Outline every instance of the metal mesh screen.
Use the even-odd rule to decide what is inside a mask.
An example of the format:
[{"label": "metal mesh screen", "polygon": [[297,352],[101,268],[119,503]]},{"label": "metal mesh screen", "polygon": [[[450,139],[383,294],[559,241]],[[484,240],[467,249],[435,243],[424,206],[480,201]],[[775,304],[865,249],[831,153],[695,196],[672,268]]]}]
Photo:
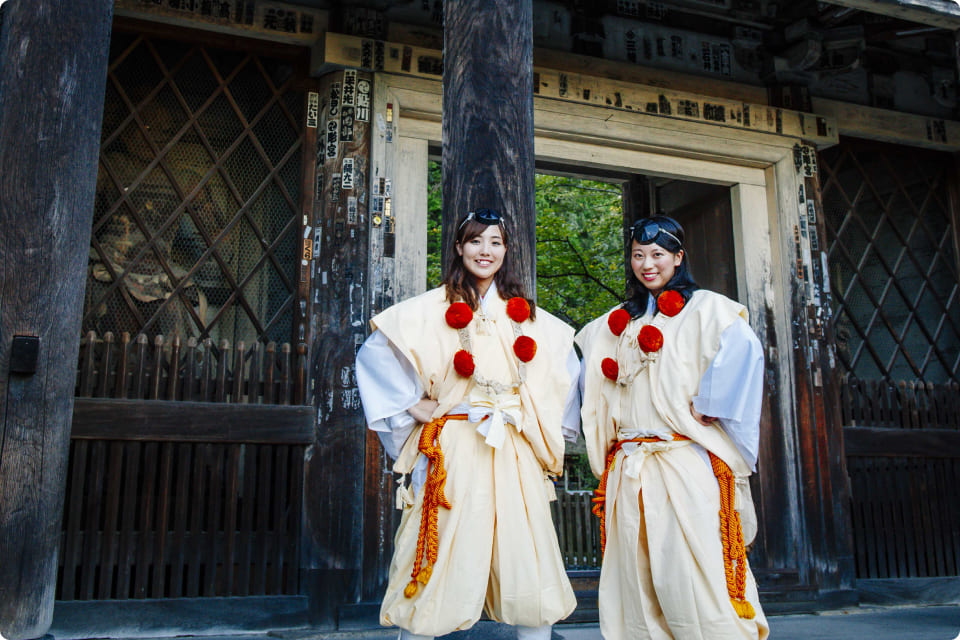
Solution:
[{"label": "metal mesh screen", "polygon": [[220,51],[192,44],[114,33],[106,94],[83,331],[190,336],[250,344],[254,341],[290,341],[295,285],[302,135],[302,94],[294,89],[292,65],[246,52]]},{"label": "metal mesh screen", "polygon": [[829,248],[830,279],[834,308],[834,323],[839,358],[846,371],[861,379],[918,380],[937,383],[960,380],[960,281],[949,202],[948,185],[954,162],[945,154],[904,147],[846,140],[821,154],[823,205]]}]

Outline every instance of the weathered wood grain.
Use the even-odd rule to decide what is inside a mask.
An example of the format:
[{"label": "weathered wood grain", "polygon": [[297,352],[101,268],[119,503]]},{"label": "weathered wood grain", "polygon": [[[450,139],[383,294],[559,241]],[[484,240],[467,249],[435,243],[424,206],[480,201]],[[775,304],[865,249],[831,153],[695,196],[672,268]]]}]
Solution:
[{"label": "weathered wood grain", "polygon": [[503,0],[452,0],[444,3],[443,112],[443,186],[442,243],[445,261],[460,217],[471,210],[484,207],[497,209],[507,216],[506,226],[510,237],[507,257],[526,286],[529,296],[535,292],[535,189],[533,95],[532,1],[510,2]]},{"label": "weathered wood grain", "polygon": [[[0,545],[4,559],[0,566],[0,635],[12,639],[41,637],[49,628],[53,609],[75,372],[92,215],[113,3],[109,0],[80,0],[70,3],[41,0],[6,5],[0,35],[0,201],[0,371],[0,517]],[[40,348],[36,374],[8,375],[11,339],[16,334],[39,336]]]},{"label": "weathered wood grain", "polygon": [[310,406],[254,405],[219,403],[151,401],[76,398],[73,410],[73,439],[106,439],[110,440],[263,443],[306,444],[312,442],[314,412]]}]

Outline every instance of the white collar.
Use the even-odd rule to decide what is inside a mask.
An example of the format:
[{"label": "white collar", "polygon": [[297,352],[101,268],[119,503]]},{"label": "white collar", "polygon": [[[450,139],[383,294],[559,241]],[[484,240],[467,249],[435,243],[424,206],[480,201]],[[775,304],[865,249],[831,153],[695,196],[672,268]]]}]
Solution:
[{"label": "white collar", "polygon": [[488,312],[488,300],[494,300],[498,296],[496,283],[494,279],[491,283],[485,295],[480,297],[480,306],[481,312],[486,313]]},{"label": "white collar", "polygon": [[647,306],[646,310],[645,315],[654,315],[657,309],[656,302],[656,297],[652,294],[648,292]]}]

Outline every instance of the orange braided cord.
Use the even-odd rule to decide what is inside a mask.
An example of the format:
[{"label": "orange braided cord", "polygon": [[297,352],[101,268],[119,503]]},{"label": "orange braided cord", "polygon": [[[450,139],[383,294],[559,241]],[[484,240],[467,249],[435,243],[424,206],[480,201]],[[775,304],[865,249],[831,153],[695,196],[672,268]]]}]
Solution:
[{"label": "orange braided cord", "polygon": [[749,619],[754,618],[755,612],[751,604],[745,599],[746,557],[740,515],[735,509],[735,480],[733,474],[727,464],[710,452],[712,467],[720,489],[720,529],[728,594],[739,617]]},{"label": "orange braided cord", "polygon": [[[443,460],[443,455],[439,442],[439,435],[447,420],[468,420],[467,414],[452,414],[437,418],[423,425],[417,449],[428,458],[428,473],[423,489],[423,499],[420,525],[417,542],[417,549],[410,582],[404,590],[405,597],[409,598],[416,594],[420,584],[427,584],[431,576],[433,567],[437,560],[439,543],[438,526],[439,506],[450,509],[451,505],[444,494],[446,475]],[[425,555],[427,564],[423,565]]]},{"label": "orange braided cord", "polygon": [[[598,488],[594,490],[592,513],[600,519],[601,559],[605,551],[606,540],[605,519],[606,486],[609,473],[612,469],[616,455],[625,443],[661,442],[661,438],[653,437],[642,437],[617,441],[608,453],[606,458],[604,471],[600,479]],[[689,440],[690,438],[677,434],[673,434],[673,441]]]}]

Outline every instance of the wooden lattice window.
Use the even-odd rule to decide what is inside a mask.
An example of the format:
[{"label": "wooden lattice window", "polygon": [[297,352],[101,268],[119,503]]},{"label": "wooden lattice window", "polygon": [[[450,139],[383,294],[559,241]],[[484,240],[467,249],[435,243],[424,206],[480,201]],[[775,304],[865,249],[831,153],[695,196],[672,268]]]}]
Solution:
[{"label": "wooden lattice window", "polygon": [[937,383],[960,379],[960,281],[948,187],[955,170],[950,155],[911,148],[842,139],[840,144],[823,152],[820,161],[831,290],[839,360],[847,372],[859,379],[918,380]]},{"label": "wooden lattice window", "polygon": [[192,337],[247,343],[291,340],[297,267],[301,172],[303,95],[295,86],[295,72],[289,61],[269,59],[249,52],[219,50],[199,45],[114,33],[106,93],[83,331]]}]

